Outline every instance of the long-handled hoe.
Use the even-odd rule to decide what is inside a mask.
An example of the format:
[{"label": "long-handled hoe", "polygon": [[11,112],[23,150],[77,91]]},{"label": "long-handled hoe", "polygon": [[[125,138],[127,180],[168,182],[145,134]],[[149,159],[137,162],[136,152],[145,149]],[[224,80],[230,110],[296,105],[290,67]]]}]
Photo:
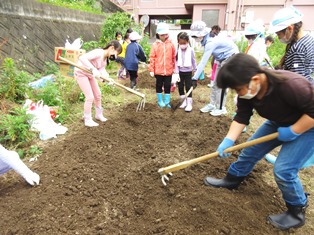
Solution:
[{"label": "long-handled hoe", "polygon": [[[163,185],[167,186],[167,181],[169,181],[169,177],[172,176],[172,172],[178,171],[182,169],[186,168],[194,164],[205,161],[212,158],[217,157],[219,156],[219,152],[216,151],[216,152],[209,154],[196,158],[171,165],[167,167],[161,168],[157,172],[161,174],[161,178]],[[269,141],[274,139],[278,137],[278,132],[275,133],[271,134],[270,134],[256,139],[239,144],[226,149],[224,152],[227,153],[235,151],[255,145]]]},{"label": "long-handled hoe", "polygon": [[[113,84],[130,92],[142,98],[140,102],[137,107],[136,111],[143,110],[145,106],[146,99],[145,94],[141,93],[123,85],[114,81],[113,80]],[[60,56],[58,58],[63,61],[84,71],[92,74],[92,72],[88,69],[81,66],[67,59]],[[112,82],[112,80],[101,76],[101,78],[108,82]]]},{"label": "long-handled hoe", "polygon": [[177,110],[181,105],[187,98],[193,90],[193,87],[191,87],[184,97],[185,98],[180,98],[180,100],[179,101],[173,100],[175,101],[170,102],[170,107],[171,105],[172,111],[173,111]]}]

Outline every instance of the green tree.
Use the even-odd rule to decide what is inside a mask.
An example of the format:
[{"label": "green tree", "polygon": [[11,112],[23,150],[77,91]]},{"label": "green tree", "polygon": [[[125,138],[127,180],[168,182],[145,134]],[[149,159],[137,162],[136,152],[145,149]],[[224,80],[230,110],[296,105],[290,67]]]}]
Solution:
[{"label": "green tree", "polygon": [[118,12],[111,15],[106,18],[102,27],[102,35],[100,39],[100,43],[105,46],[109,41],[114,40],[115,40],[115,33],[118,31],[122,32],[122,35],[124,35],[128,28],[132,28],[134,31],[134,28],[138,28],[128,13],[124,12]]}]

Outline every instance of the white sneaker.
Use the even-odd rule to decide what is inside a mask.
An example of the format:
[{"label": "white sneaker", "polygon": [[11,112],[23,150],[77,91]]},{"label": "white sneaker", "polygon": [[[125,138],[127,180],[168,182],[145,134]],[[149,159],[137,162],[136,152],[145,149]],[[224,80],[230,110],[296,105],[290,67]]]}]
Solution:
[{"label": "white sneaker", "polygon": [[199,110],[203,113],[207,113],[216,109],[216,107],[215,106],[211,104],[208,104],[206,105],[202,108]]},{"label": "white sneaker", "polygon": [[210,112],[210,115],[214,116],[218,116],[225,115],[228,113],[226,109],[227,108],[224,108],[220,109],[216,109]]}]

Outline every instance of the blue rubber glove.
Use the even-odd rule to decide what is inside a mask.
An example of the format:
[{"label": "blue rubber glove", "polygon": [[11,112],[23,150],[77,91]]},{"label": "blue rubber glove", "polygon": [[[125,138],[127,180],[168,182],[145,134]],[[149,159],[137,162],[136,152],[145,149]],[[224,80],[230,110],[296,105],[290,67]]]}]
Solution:
[{"label": "blue rubber glove", "polygon": [[223,158],[229,157],[232,154],[230,153],[223,153],[224,150],[228,148],[233,146],[234,145],[234,141],[226,137],[224,139],[218,147],[217,150],[219,152],[219,156]]},{"label": "blue rubber glove", "polygon": [[279,134],[278,138],[280,141],[287,142],[291,141],[295,139],[299,136],[301,135],[294,132],[293,131],[290,125],[289,127],[288,127],[279,127],[278,130]]}]

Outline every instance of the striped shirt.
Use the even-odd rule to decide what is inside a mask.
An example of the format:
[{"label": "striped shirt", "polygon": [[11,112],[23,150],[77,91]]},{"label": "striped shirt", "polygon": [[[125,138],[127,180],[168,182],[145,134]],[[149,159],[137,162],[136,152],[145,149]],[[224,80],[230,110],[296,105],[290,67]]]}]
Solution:
[{"label": "striped shirt", "polygon": [[310,35],[307,34],[296,42],[292,46],[287,53],[285,57],[284,69],[287,70],[303,75],[305,77],[314,85],[314,38]]}]

